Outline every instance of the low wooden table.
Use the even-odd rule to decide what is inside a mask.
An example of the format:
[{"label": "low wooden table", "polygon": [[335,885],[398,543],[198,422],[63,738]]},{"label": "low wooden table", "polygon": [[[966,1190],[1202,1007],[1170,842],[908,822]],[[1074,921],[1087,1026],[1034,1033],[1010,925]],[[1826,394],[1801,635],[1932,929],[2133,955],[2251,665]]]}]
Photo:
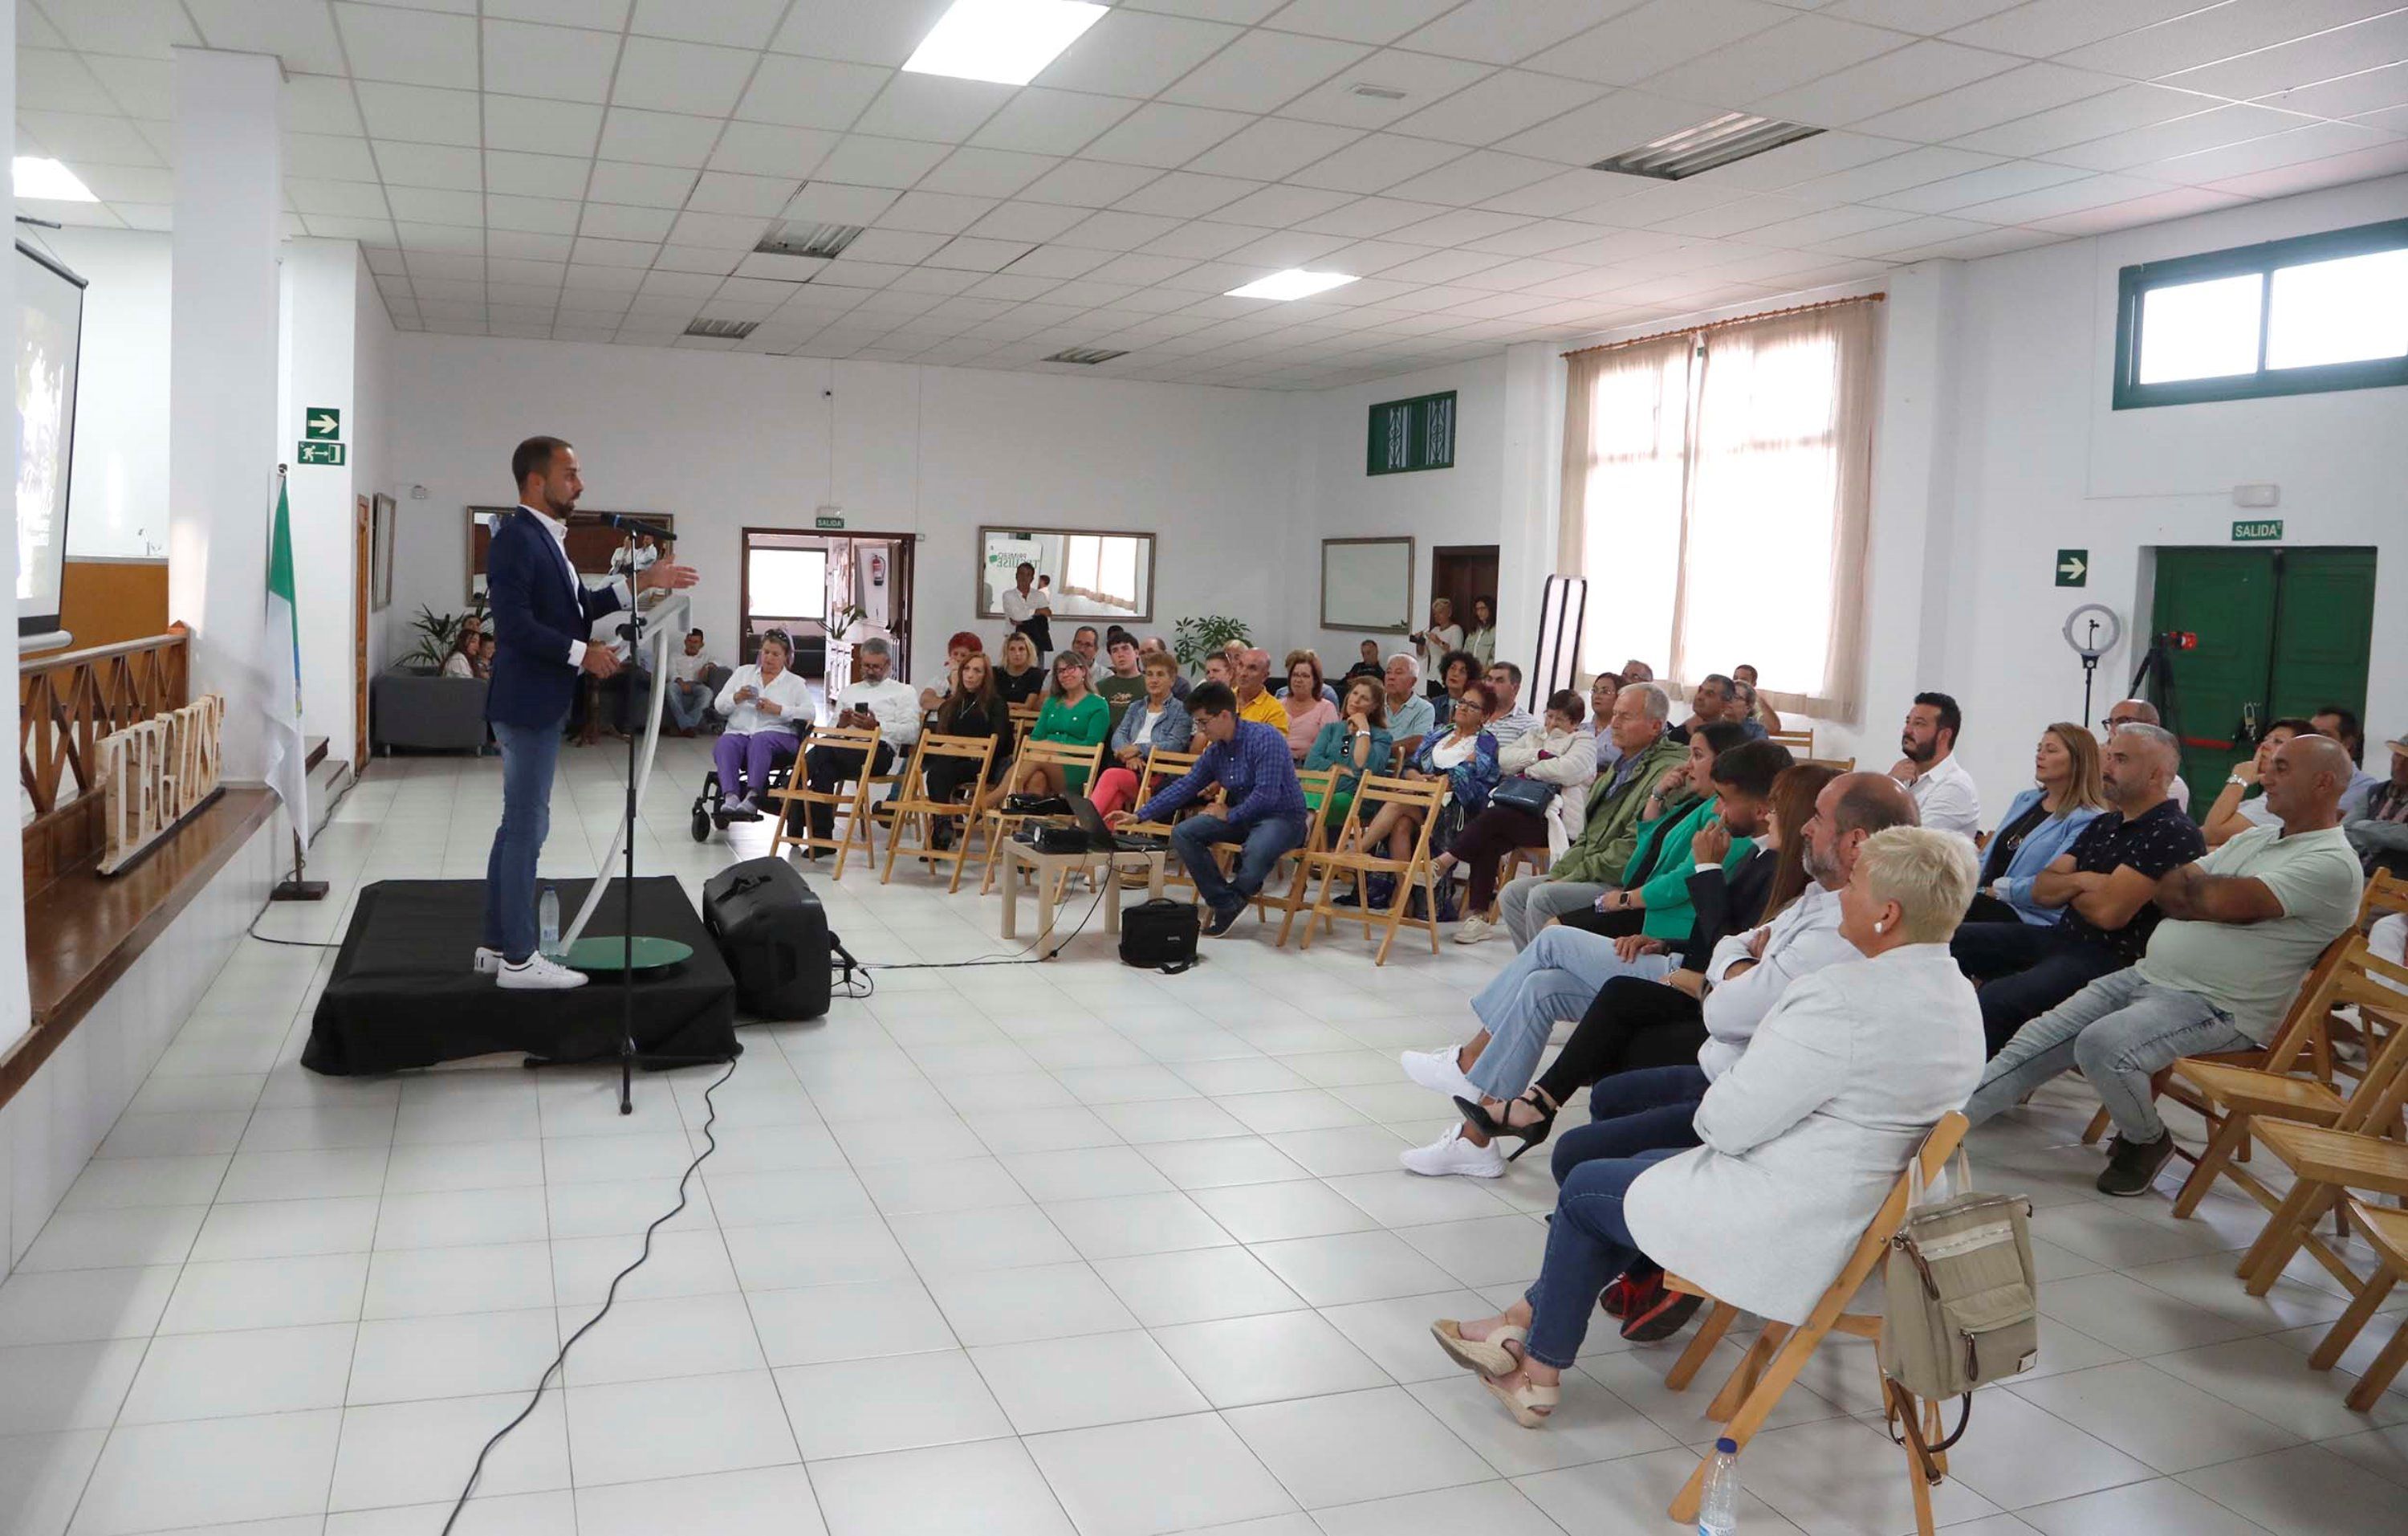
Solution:
[{"label": "low wooden table", "polygon": [[1140,851],[1091,850],[1067,854],[1046,854],[1014,839],[1007,839],[1003,845],[1001,936],[1008,940],[1017,938],[1017,911],[1023,870],[1034,877],[1039,906],[1039,946],[1047,957],[1058,952],[1051,946],[1057,912],[1071,876],[1104,866],[1106,884],[1102,896],[1105,932],[1118,933],[1123,895],[1128,886],[1127,875],[1143,867],[1149,899],[1163,896],[1168,848]]}]

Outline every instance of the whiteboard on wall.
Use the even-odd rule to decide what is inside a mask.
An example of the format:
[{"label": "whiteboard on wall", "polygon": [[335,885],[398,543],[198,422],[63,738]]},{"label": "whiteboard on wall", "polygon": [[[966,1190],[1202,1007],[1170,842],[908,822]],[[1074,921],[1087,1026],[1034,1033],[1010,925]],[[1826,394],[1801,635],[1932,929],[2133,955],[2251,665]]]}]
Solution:
[{"label": "whiteboard on wall", "polygon": [[1411,630],[1412,616],[1412,581],[1415,540],[1410,537],[1324,539],[1322,545],[1321,627],[1327,629],[1401,634]]}]

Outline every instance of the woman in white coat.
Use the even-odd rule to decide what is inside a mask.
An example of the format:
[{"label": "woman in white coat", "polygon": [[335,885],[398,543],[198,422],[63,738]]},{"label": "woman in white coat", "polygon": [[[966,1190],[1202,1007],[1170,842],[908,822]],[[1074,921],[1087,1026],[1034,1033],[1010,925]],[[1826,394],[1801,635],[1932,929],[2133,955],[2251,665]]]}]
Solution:
[{"label": "woman in white coat", "polygon": [[1582,1163],[1561,1188],[1541,1275],[1519,1302],[1493,1319],[1433,1325],[1442,1348],[1473,1370],[1526,1428],[1542,1424],[1580,1348],[1601,1289],[1624,1271],[1671,1270],[1731,1304],[1780,1322],[1800,1322],[1831,1282],[1916,1148],[1943,1113],[1961,1107],[1983,1073],[1984,1040],[1975,992],[1951,961],[1946,944],[1971,896],[1978,869],[1965,840],[1926,828],[1898,826],[1869,839],[1842,894],[1842,934],[1865,955],[1797,980],[1766,1016],[1739,1061],[1716,1079],[1696,1113],[1700,1147]]}]

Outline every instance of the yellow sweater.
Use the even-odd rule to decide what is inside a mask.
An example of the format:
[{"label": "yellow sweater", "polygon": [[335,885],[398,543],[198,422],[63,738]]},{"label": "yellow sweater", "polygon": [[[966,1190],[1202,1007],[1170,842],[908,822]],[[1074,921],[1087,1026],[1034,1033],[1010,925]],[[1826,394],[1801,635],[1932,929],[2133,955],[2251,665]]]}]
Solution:
[{"label": "yellow sweater", "polygon": [[1283,733],[1289,729],[1289,719],[1283,704],[1267,689],[1250,704],[1241,705],[1239,711],[1240,718],[1248,721],[1267,725]]}]

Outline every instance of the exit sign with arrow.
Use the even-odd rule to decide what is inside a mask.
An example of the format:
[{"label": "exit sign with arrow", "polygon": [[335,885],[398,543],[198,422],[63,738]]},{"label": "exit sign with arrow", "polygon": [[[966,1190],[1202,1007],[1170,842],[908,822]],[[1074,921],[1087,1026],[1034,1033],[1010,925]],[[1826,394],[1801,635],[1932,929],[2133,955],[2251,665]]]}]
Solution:
[{"label": "exit sign with arrow", "polygon": [[340,409],[333,408],[312,408],[305,413],[305,437],[309,440],[331,441],[340,438]]},{"label": "exit sign with arrow", "polygon": [[296,462],[306,465],[320,465],[341,466],[346,463],[347,445],[337,442],[303,441],[296,444]]},{"label": "exit sign with arrow", "polygon": [[2055,570],[2057,587],[2086,587],[2088,564],[2088,553],[2086,549],[2061,549],[2057,552]]}]

